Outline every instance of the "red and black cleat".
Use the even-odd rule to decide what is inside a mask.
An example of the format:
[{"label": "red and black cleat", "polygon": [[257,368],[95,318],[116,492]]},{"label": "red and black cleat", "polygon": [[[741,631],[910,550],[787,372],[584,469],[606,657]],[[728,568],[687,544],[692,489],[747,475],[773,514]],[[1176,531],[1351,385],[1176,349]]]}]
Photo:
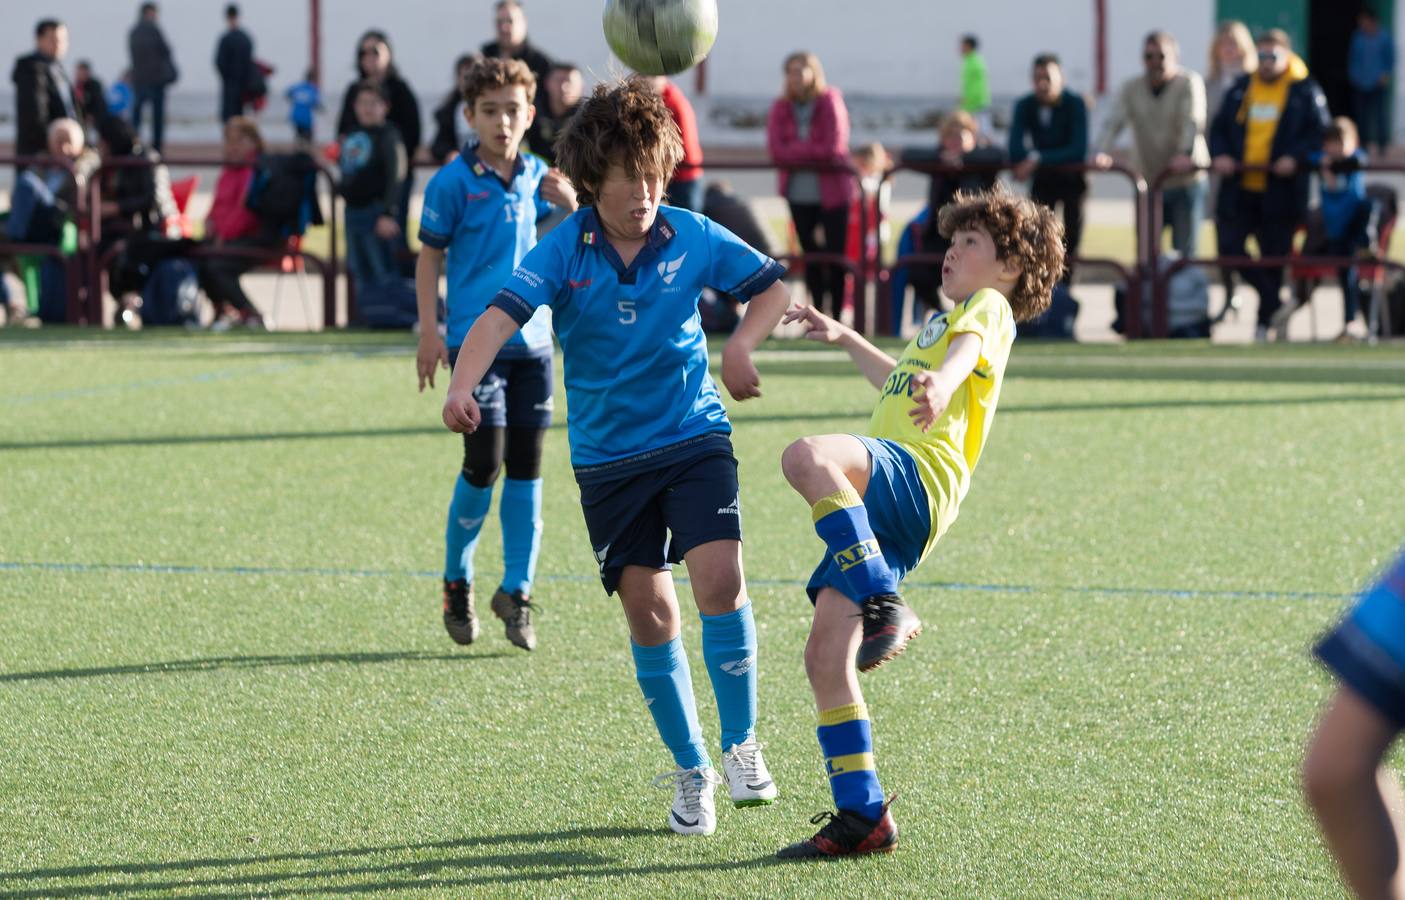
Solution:
[{"label": "red and black cleat", "polygon": [[881,594],[866,599],[862,605],[863,629],[862,640],[856,656],[856,667],[861,672],[868,671],[899,655],[906,647],[908,642],[921,632],[921,622],[913,611],[895,594]]},{"label": "red and black cleat", "polygon": [[882,808],[878,819],[869,819],[851,811],[821,812],[811,819],[812,825],[827,821],[813,838],[781,848],[776,855],[782,859],[808,859],[829,858],[891,852],[897,847],[898,829],[888,810],[897,795],[893,795]]}]

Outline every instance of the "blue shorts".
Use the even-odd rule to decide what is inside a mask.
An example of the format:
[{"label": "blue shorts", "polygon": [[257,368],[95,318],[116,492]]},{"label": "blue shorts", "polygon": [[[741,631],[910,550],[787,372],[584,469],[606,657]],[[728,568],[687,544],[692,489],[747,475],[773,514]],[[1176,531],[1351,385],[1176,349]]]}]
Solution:
[{"label": "blue shorts", "polygon": [[[868,449],[871,461],[869,482],[863,497],[864,506],[885,561],[899,582],[914,568],[922,557],[931,529],[931,517],[928,493],[912,457],[892,441],[855,435]],[[847,581],[833,558],[827,553],[809,579],[806,590],[813,604],[822,588],[831,587],[849,596]]]},{"label": "blue shorts", "polygon": [[[482,418],[481,425],[489,427],[548,428],[552,422],[554,380],[552,355],[547,355],[505,358],[500,355],[488,369],[474,393]],[[451,368],[456,364],[460,348],[452,348],[449,355]]]},{"label": "blue shorts", "polygon": [[669,462],[661,466],[612,480],[580,484],[581,500],[588,533],[607,595],[616,592],[623,567],[631,565],[662,569],[681,561],[689,550],[714,540],[741,540],[737,463],[729,440],[723,438],[725,449]]},{"label": "blue shorts", "polygon": [[1326,636],[1315,649],[1316,656],[1346,684],[1399,728],[1405,728],[1405,556],[1402,556],[1380,581],[1361,595],[1356,605],[1336,629]]}]

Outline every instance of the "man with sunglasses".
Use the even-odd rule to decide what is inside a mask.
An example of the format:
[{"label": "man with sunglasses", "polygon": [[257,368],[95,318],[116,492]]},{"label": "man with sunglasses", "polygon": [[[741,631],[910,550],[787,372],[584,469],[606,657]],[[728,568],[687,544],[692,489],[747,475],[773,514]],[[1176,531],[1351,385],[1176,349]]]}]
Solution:
[{"label": "man with sunglasses", "polygon": [[1163,224],[1170,227],[1172,247],[1183,256],[1195,257],[1207,189],[1207,178],[1202,168],[1210,162],[1204,134],[1207,116],[1205,87],[1201,75],[1179,66],[1179,47],[1174,37],[1165,31],[1155,31],[1146,36],[1143,49],[1144,75],[1124,82],[1102,127],[1093,159],[1094,165],[1106,169],[1112,165],[1111,150],[1119,134],[1130,124],[1133,136],[1133,165],[1151,182],[1164,171],[1179,173],[1162,183]]},{"label": "man with sunglasses", "polygon": [[[1211,127],[1209,140],[1214,171],[1226,177],[1219,191],[1216,213],[1219,255],[1244,256],[1247,236],[1254,234],[1263,258],[1286,256],[1291,250],[1293,232],[1305,218],[1309,197],[1311,158],[1321,150],[1324,132],[1331,121],[1323,91],[1309,75],[1305,63],[1293,53],[1287,33],[1274,28],[1257,39],[1258,71],[1240,78],[1227,93]],[[1280,340],[1286,335],[1286,317],[1292,309],[1281,304],[1282,268],[1244,270],[1240,276],[1256,288],[1260,298],[1255,338],[1266,341],[1270,327],[1276,328]]]}]

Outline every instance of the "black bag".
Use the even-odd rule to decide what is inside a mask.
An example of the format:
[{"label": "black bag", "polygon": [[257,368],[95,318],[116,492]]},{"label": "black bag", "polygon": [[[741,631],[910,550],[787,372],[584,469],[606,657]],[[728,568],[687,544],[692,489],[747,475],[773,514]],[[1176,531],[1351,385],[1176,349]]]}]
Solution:
[{"label": "black bag", "polygon": [[1074,325],[1081,305],[1071,294],[1067,284],[1063,281],[1054,285],[1050,306],[1043,314],[1019,328],[1021,336],[1050,339],[1072,340],[1074,336]]},{"label": "black bag", "polygon": [[316,193],[317,164],[310,154],[302,151],[288,154],[266,154],[260,158],[246,197],[245,206],[257,215],[268,234],[280,237],[301,236],[309,225],[322,225],[323,220]]},{"label": "black bag", "polygon": [[176,257],[163,260],[155,266],[142,291],[143,299],[141,313],[143,325],[199,325],[199,284],[195,266],[187,259]]},{"label": "black bag", "polygon": [[67,272],[65,263],[53,257],[44,257],[39,267],[39,295],[37,316],[43,324],[63,324],[67,322]]}]

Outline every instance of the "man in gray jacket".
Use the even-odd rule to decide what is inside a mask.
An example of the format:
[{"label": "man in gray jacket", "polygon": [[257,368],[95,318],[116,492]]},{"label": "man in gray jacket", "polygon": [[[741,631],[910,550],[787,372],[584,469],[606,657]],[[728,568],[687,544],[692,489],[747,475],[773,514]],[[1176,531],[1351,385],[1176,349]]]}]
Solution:
[{"label": "man in gray jacket", "polygon": [[162,149],[165,118],[164,104],[166,88],[178,79],[171,50],[157,23],[158,13],[156,2],[146,2],[141,5],[138,21],[130,31],[128,37],[131,79],[134,95],[132,117],[133,131],[140,135],[143,109],[149,102],[153,121],[150,147],[159,153]]},{"label": "man in gray jacket", "polygon": [[1167,171],[1177,173],[1162,183],[1164,225],[1170,226],[1172,247],[1182,256],[1195,256],[1207,191],[1207,173],[1195,169],[1210,164],[1205,134],[1207,116],[1205,87],[1200,74],[1180,67],[1178,42],[1168,33],[1156,30],[1146,37],[1143,48],[1144,75],[1127,80],[1122,86],[1100,132],[1092,162],[1103,169],[1113,164],[1110,152],[1120,132],[1130,124],[1133,136],[1133,163],[1151,185],[1160,174]]}]

